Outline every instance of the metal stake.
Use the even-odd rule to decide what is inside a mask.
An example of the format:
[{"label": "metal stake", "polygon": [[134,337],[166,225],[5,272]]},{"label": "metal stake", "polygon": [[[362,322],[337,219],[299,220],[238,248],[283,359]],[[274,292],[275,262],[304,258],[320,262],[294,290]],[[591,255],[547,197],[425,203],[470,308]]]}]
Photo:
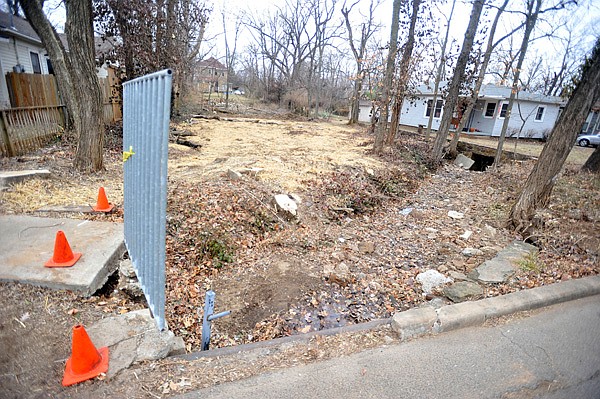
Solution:
[{"label": "metal stake", "polygon": [[205,304],[202,327],[202,351],[209,349],[211,333],[211,321],[229,315],[232,311],[226,311],[215,314],[213,314],[214,309],[215,297],[215,292],[211,290],[206,292],[205,300]]}]

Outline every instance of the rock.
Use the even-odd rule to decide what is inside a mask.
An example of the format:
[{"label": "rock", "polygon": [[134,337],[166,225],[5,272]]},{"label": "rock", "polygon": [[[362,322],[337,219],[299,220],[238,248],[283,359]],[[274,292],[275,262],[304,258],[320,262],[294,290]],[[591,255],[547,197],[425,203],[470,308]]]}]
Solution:
[{"label": "rock", "polygon": [[119,282],[117,288],[121,291],[125,293],[132,298],[141,298],[144,294],[133,267],[132,263],[130,259],[126,259],[121,261],[119,267]]},{"label": "rock", "polygon": [[485,235],[491,238],[494,238],[497,234],[497,230],[493,227],[486,224],[483,228],[483,231]]},{"label": "rock", "polygon": [[294,193],[290,193],[289,196],[296,204],[300,205],[302,202],[301,197],[298,195]]},{"label": "rock", "polygon": [[119,267],[119,272],[122,277],[129,278],[133,278],[137,279],[137,276],[133,267],[132,263],[130,259],[125,259],[120,262]]},{"label": "rock", "polygon": [[428,227],[424,229],[427,230],[425,231],[432,233],[437,233],[438,231],[439,230],[434,228]]},{"label": "rock", "polygon": [[427,270],[426,272],[420,273],[416,276],[416,280],[421,284],[422,290],[425,294],[430,294],[434,288],[453,281],[452,279],[446,277],[442,274],[435,270]]},{"label": "rock", "polygon": [[256,176],[257,175],[262,171],[265,170],[262,168],[255,167],[251,168],[242,168],[237,171],[241,174],[248,175],[252,175]]},{"label": "rock", "polygon": [[475,162],[475,161],[469,158],[462,154],[458,154],[454,162],[454,164],[463,168],[467,170],[471,168]]},{"label": "rock", "polygon": [[492,195],[495,193],[495,189],[489,186],[488,186],[485,191],[487,194]]},{"label": "rock", "polygon": [[358,244],[358,247],[359,251],[365,254],[369,254],[374,252],[375,250],[375,244],[372,242],[367,242],[363,241]]},{"label": "rock", "polygon": [[451,271],[448,273],[450,277],[456,281],[465,281],[469,280],[467,276],[462,273],[455,271]]},{"label": "rock", "polygon": [[516,240],[500,251],[494,258],[485,262],[469,274],[469,277],[487,283],[499,283],[507,281],[510,276],[515,272],[518,267],[518,262],[525,257],[533,253],[537,253],[538,250],[535,246]]},{"label": "rock", "polygon": [[448,214],[449,217],[453,219],[462,219],[464,218],[464,214],[456,211],[449,211]]},{"label": "rock", "polygon": [[475,256],[481,256],[484,254],[483,251],[479,250],[479,249],[467,247],[461,252],[464,256],[470,257]]},{"label": "rock", "polygon": [[331,258],[339,262],[343,261],[346,257],[345,253],[340,251],[336,251],[331,254]]},{"label": "rock", "polygon": [[483,289],[476,283],[468,281],[462,281],[453,284],[444,288],[444,294],[451,300],[456,303],[465,301],[473,297],[479,296],[483,294]]},{"label": "rock", "polygon": [[274,200],[276,204],[276,206],[280,209],[286,214],[293,217],[297,217],[297,212],[298,206],[296,202],[289,196],[285,194],[278,194],[274,196]]},{"label": "rock", "polygon": [[328,276],[329,281],[341,285],[346,285],[352,278],[349,267],[343,262],[338,263],[331,271]]},{"label": "rock", "polygon": [[112,377],[135,362],[146,360],[159,360],[170,354],[185,354],[185,345],[182,339],[174,336],[173,332],[167,330],[162,332],[158,331],[155,321],[151,317],[148,309],[144,309],[127,313],[123,315],[105,318],[85,329],[96,347],[108,346],[110,353],[108,376]]},{"label": "rock", "polygon": [[403,216],[408,216],[413,210],[412,206],[411,207],[405,208],[399,212]]},{"label": "rock", "polygon": [[240,172],[230,169],[227,172],[228,177],[232,180],[238,180],[242,179],[242,175]]},{"label": "rock", "polygon": [[472,236],[473,232],[469,230],[466,230],[463,234],[458,237],[462,239],[464,240],[467,240]]},{"label": "rock", "polygon": [[448,271],[448,267],[444,265],[440,265],[437,269],[438,272],[442,273],[446,273]]}]

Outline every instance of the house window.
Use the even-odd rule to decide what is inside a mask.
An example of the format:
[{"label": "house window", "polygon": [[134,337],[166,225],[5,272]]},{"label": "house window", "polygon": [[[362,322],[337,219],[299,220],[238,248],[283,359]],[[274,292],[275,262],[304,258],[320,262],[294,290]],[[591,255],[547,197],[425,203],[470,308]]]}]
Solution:
[{"label": "house window", "polygon": [[500,113],[499,114],[499,118],[505,118],[507,113],[508,105],[508,103],[503,103],[501,107]]},{"label": "house window", "polygon": [[[443,100],[436,100],[436,104],[434,112],[434,118],[440,118],[443,105]],[[428,100],[427,103],[427,107],[425,117],[430,117],[432,109],[433,101],[434,100]]]},{"label": "house window", "polygon": [[496,103],[494,102],[487,102],[486,105],[484,113],[484,117],[490,118],[494,117],[494,116],[496,109]]},{"label": "house window", "polygon": [[34,52],[30,52],[30,55],[33,72],[35,74],[41,74],[41,68],[39,56],[38,54]]},{"label": "house window", "polygon": [[536,113],[535,120],[536,121],[543,121],[544,114],[545,108],[546,107],[539,106]]}]

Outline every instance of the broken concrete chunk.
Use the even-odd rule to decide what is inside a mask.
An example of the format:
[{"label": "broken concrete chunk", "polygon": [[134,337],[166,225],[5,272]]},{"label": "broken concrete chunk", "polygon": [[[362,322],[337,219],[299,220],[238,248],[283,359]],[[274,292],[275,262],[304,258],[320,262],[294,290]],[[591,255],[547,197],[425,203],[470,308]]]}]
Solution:
[{"label": "broken concrete chunk", "polygon": [[473,297],[479,296],[483,294],[483,289],[476,283],[469,281],[461,281],[444,288],[444,294],[451,300],[456,303],[463,302]]},{"label": "broken concrete chunk", "polygon": [[467,247],[469,248],[465,248],[462,252],[463,255],[468,257],[477,256],[481,256],[485,253],[479,249],[473,248]]},{"label": "broken concrete chunk", "polygon": [[454,211],[449,211],[448,214],[449,217],[453,219],[462,219],[464,218],[464,214],[460,212]]},{"label": "broken concrete chunk", "polygon": [[444,276],[444,275],[435,270],[428,270],[424,272],[417,275],[416,279],[421,285],[422,289],[425,294],[429,294],[432,293],[433,289],[446,283],[453,282],[453,280]]},{"label": "broken concrete chunk", "polygon": [[5,187],[33,178],[47,178],[51,176],[50,170],[33,170],[11,171],[4,171],[0,172],[0,187]]},{"label": "broken concrete chunk", "polygon": [[297,203],[286,194],[278,194],[273,197],[278,208],[284,212],[294,217],[297,216],[297,207],[298,209]]},{"label": "broken concrete chunk", "polygon": [[239,172],[235,170],[229,169],[227,173],[228,177],[232,180],[239,180],[242,178],[242,174]]},{"label": "broken concrete chunk", "polygon": [[454,162],[454,164],[463,168],[467,170],[471,168],[475,162],[471,159],[462,154],[459,154],[456,158]]},{"label": "broken concrete chunk", "polygon": [[462,239],[464,240],[467,240],[472,236],[473,232],[469,230],[466,230],[463,234],[458,237]]}]

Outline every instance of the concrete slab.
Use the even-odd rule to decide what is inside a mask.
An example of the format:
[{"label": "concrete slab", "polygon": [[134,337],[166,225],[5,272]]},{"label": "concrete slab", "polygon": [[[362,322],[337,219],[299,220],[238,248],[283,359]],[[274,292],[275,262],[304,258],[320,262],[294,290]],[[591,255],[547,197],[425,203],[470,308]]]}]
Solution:
[{"label": "concrete slab", "polygon": [[0,171],[0,187],[6,187],[13,184],[24,181],[24,180],[35,177],[42,178],[47,178],[51,176],[50,170],[23,170],[19,171]]},{"label": "concrete slab", "polygon": [[[0,215],[0,281],[14,281],[56,289],[66,289],[80,292],[87,297],[99,289],[118,266],[118,261],[125,249],[124,242],[123,225],[119,223],[85,221],[86,220],[41,218],[19,215]],[[66,268],[46,268],[42,265],[52,257],[57,230],[63,230],[73,251],[83,253],[82,257],[74,266]]]}]

